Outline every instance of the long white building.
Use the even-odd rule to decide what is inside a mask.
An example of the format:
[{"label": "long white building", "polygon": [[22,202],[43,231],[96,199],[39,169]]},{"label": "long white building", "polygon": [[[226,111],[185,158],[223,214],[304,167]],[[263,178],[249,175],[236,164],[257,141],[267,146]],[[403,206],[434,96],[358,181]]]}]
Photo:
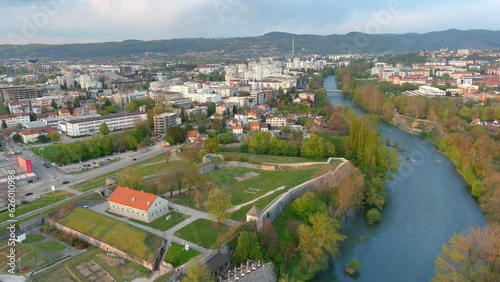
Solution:
[{"label": "long white building", "polygon": [[126,129],[135,127],[139,123],[147,119],[147,114],[142,112],[136,112],[134,113],[123,113],[82,119],[70,120],[66,120],[66,125],[67,135],[73,137],[85,135],[90,135],[98,133],[100,125],[103,123],[106,123],[110,131]]}]

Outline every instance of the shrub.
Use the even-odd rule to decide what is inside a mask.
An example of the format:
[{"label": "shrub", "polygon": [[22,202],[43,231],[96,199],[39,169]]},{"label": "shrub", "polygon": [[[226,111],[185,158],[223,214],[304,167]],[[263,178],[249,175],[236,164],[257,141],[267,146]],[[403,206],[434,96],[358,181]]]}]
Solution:
[{"label": "shrub", "polygon": [[381,214],[378,209],[374,208],[372,208],[367,212],[366,217],[368,221],[369,224],[373,224],[379,222],[381,219]]},{"label": "shrub", "polygon": [[345,269],[346,272],[351,276],[356,274],[361,266],[361,263],[357,260],[353,258],[347,265]]}]

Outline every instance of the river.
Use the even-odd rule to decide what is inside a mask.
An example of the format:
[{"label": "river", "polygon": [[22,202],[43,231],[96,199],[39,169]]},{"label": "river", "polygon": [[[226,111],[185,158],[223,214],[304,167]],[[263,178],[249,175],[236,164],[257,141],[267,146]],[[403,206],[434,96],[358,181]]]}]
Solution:
[{"label": "river", "polygon": [[[441,249],[441,245],[448,242],[454,233],[465,233],[470,226],[486,225],[486,220],[475,199],[470,196],[468,187],[463,179],[455,170],[454,166],[446,156],[440,154],[435,146],[430,142],[401,130],[385,122],[381,122],[377,129],[384,139],[390,138],[392,144],[398,142],[402,150],[399,154],[401,162],[400,170],[393,180],[387,183],[387,203],[382,214],[382,221],[376,225],[367,225],[364,218],[365,212],[360,212],[350,219],[348,225],[343,228],[343,232],[349,237],[340,246],[340,254],[328,269],[318,274],[313,281],[376,281],[392,282],[427,281],[434,275],[434,262]],[[333,106],[340,104],[351,107],[359,114],[367,113],[340,93],[329,92],[328,96]],[[351,278],[344,274],[343,268],[354,257],[361,262],[359,277]],[[326,89],[338,89],[334,76],[328,76],[323,84]]]}]

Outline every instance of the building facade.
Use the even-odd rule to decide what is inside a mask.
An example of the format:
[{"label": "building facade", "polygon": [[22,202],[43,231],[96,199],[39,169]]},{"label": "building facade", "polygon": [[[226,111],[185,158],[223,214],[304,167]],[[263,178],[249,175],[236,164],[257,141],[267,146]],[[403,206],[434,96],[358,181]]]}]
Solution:
[{"label": "building facade", "polygon": [[108,199],[109,211],[114,213],[145,222],[151,222],[155,220],[169,212],[168,204],[167,200],[155,195],[124,187],[118,186]]},{"label": "building facade", "polygon": [[155,115],[153,118],[154,126],[154,130],[155,134],[166,134],[169,127],[175,126],[178,125],[177,119],[177,114],[175,113],[161,113],[163,114]]},{"label": "building facade", "polygon": [[98,133],[100,125],[103,123],[107,124],[109,130],[112,131],[126,129],[135,127],[139,123],[147,119],[147,113],[137,112],[135,113],[123,113],[83,119],[69,120],[66,121],[66,127],[67,135],[73,137],[85,135],[90,135]]}]

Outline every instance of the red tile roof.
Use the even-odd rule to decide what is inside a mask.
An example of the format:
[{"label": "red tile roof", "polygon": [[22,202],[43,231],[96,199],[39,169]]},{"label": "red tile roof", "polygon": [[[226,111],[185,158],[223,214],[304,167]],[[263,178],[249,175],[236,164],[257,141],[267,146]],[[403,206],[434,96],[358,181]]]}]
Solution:
[{"label": "red tile roof", "polygon": [[124,187],[118,186],[108,199],[108,202],[111,202],[126,206],[144,211],[148,211],[157,197],[156,195],[143,192],[131,189]]},{"label": "red tile roof", "polygon": [[199,136],[199,132],[197,131],[188,131],[187,133],[187,137],[190,138],[195,138]]}]

